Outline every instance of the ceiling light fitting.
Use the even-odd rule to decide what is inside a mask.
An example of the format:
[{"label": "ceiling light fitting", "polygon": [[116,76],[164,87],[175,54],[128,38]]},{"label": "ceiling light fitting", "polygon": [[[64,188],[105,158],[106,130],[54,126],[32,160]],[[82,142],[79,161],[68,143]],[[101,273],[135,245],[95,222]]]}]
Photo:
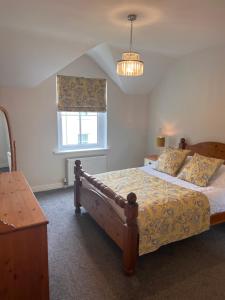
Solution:
[{"label": "ceiling light fitting", "polygon": [[128,14],[128,19],[131,23],[130,34],[130,40],[129,51],[123,53],[122,56],[122,60],[117,61],[117,74],[121,76],[139,76],[143,75],[144,67],[144,63],[140,59],[140,57],[139,53],[135,52],[132,51],[133,33],[133,23],[136,19],[138,17],[134,14],[130,14],[129,16]]}]

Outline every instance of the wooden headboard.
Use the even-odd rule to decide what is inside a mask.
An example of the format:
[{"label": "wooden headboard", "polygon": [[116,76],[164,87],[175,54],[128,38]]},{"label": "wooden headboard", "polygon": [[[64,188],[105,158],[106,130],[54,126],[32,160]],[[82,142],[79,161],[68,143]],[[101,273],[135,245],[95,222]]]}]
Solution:
[{"label": "wooden headboard", "polygon": [[215,142],[203,142],[191,145],[188,145],[186,142],[185,138],[181,138],[179,145],[179,148],[183,149],[187,149],[191,150],[191,154],[189,155],[193,155],[195,153],[206,156],[211,157],[223,159],[225,160],[225,143]]}]

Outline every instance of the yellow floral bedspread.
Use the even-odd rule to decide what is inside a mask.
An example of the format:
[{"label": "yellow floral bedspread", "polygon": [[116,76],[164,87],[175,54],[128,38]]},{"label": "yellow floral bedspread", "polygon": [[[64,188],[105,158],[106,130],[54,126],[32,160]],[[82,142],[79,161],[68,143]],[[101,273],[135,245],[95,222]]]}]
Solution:
[{"label": "yellow floral bedspread", "polygon": [[208,229],[210,225],[210,211],[208,199],[204,194],[172,184],[154,176],[148,174],[140,169],[133,168],[124,170],[109,172],[96,175],[95,176],[118,194],[126,198],[127,194],[131,192],[136,193],[139,206],[138,220],[140,240],[139,243],[139,256],[154,251],[163,245],[189,237],[200,233]]}]

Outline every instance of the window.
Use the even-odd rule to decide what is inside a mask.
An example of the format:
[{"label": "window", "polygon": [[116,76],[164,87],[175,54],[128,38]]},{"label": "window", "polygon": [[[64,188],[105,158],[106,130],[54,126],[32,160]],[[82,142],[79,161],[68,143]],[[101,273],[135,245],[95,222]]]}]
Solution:
[{"label": "window", "polygon": [[106,137],[107,127],[106,116],[106,112],[58,112],[58,142],[59,150],[77,150],[88,149],[105,148],[107,144]]}]

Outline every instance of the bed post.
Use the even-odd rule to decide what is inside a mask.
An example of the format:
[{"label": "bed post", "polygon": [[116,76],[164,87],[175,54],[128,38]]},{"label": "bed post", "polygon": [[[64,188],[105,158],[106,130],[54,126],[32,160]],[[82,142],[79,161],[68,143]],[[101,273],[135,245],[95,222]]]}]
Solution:
[{"label": "bed post", "polygon": [[186,149],[186,145],[187,146],[185,138],[181,138],[180,140],[179,147],[181,149]]},{"label": "bed post", "polygon": [[75,163],[74,172],[75,176],[74,189],[74,197],[75,213],[78,214],[81,212],[80,206],[80,188],[82,183],[81,178],[81,173],[82,167],[81,162],[80,160],[76,160]]},{"label": "bed post", "polygon": [[137,199],[136,194],[132,193],[129,193],[127,197],[127,201],[126,205],[124,209],[126,220],[125,228],[124,233],[124,238],[123,259],[123,264],[124,270],[127,275],[131,275],[135,272],[135,268],[138,255],[138,227],[137,223],[138,209],[138,205],[136,201]]}]

